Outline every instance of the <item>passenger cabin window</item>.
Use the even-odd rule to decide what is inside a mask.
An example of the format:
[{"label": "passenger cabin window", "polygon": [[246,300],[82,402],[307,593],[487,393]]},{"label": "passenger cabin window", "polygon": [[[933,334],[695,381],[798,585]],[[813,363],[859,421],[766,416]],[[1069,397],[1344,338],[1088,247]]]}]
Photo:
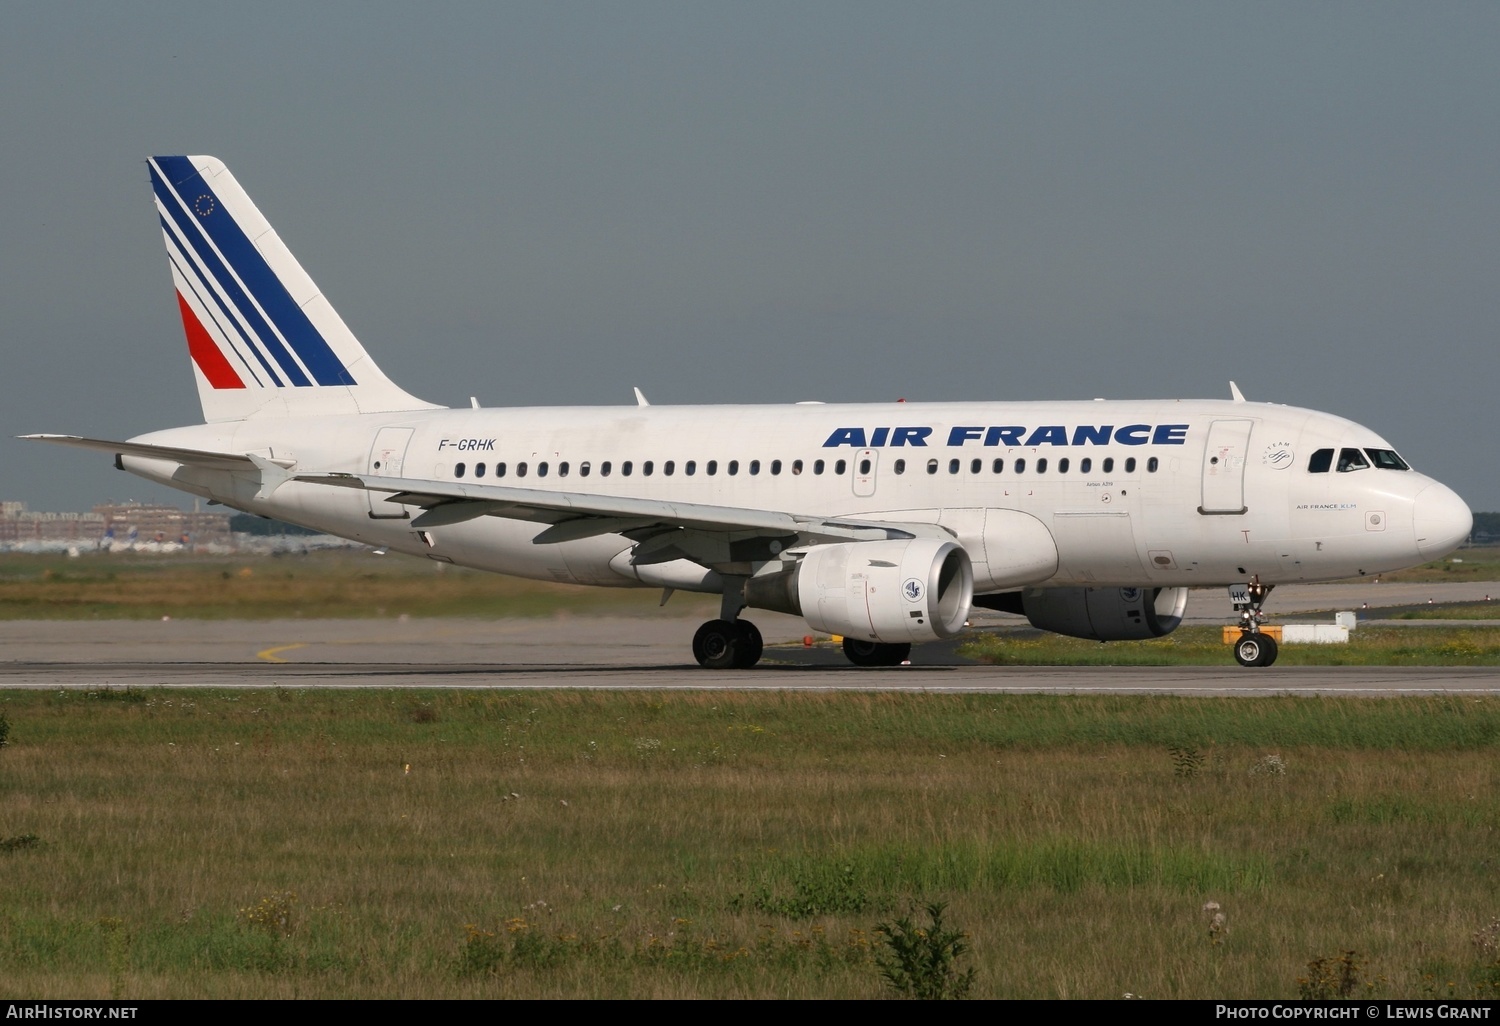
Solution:
[{"label": "passenger cabin window", "polygon": [[568,476],[569,470],[569,464],[567,461],[559,462],[558,469],[558,477],[564,477]]},{"label": "passenger cabin window", "polygon": [[474,470],[474,476],[476,479],[485,477],[486,464],[480,462],[475,465]]},{"label": "passenger cabin window", "polygon": [[1136,469],[1136,457],[1129,457],[1125,460],[1124,473],[1134,473]]},{"label": "passenger cabin window", "polygon": [[506,476],[506,464],[503,462],[498,462],[495,466],[495,476],[498,478],[502,478]]},{"label": "passenger cabin window", "polygon": [[1036,472],[1039,474],[1046,473],[1048,466],[1048,458],[1038,458],[1036,462]]},{"label": "passenger cabin window", "polygon": [[749,462],[748,473],[753,476],[759,474],[760,470],[760,460],[753,460]]},{"label": "passenger cabin window", "polygon": [[900,475],[904,474],[906,463],[905,459],[898,459],[894,461],[893,468],[895,474]]},{"label": "passenger cabin window", "polygon": [[782,462],[779,459],[771,461],[770,472],[773,475],[779,475],[782,468]]},{"label": "passenger cabin window", "polygon": [[612,461],[604,461],[600,467],[600,472],[601,476],[606,477],[610,476],[612,469]]},{"label": "passenger cabin window", "polygon": [[1070,465],[1070,460],[1065,457],[1058,460],[1058,473],[1067,473]]},{"label": "passenger cabin window", "polygon": [[1386,449],[1374,449],[1366,448],[1365,451],[1368,455],[1377,469],[1385,469],[1409,471],[1410,467],[1405,462],[1395,451]]},{"label": "passenger cabin window", "polygon": [[706,465],[706,472],[709,476],[713,476],[717,474],[718,466],[718,462],[715,460],[709,460]]},{"label": "passenger cabin window", "polygon": [[835,462],[835,474],[842,476],[846,472],[847,466],[847,461],[842,459]]},{"label": "passenger cabin window", "polygon": [[590,462],[585,461],[580,464],[579,471],[581,477],[588,477],[590,473]]},{"label": "passenger cabin window", "polygon": [[633,461],[622,461],[621,471],[622,475],[628,477],[632,475],[633,469]]},{"label": "passenger cabin window", "polygon": [[675,461],[668,460],[664,463],[663,472],[665,476],[673,476],[675,469]]},{"label": "passenger cabin window", "polygon": [[927,464],[927,473],[930,475],[934,475],[938,472],[939,462],[936,458],[929,460]]},{"label": "passenger cabin window", "polygon": [[549,469],[549,464],[545,461],[538,463],[536,471],[538,477],[546,477]]},{"label": "passenger cabin window", "polygon": [[955,458],[950,460],[948,469],[950,474],[955,474],[959,473],[960,465],[960,460]]},{"label": "passenger cabin window", "polygon": [[859,464],[859,473],[862,475],[868,475],[871,470],[871,461],[867,458],[861,460]]},{"label": "passenger cabin window", "polygon": [[460,462],[455,464],[454,469],[454,474],[455,478],[464,478],[466,471],[466,463]]},{"label": "passenger cabin window", "polygon": [[1019,475],[1025,472],[1026,468],[1026,460],[1023,458],[1019,458],[1014,461],[1014,472]]},{"label": "passenger cabin window", "polygon": [[992,472],[995,474],[999,474],[1003,473],[1004,465],[1004,460],[999,458],[993,459],[992,468]]},{"label": "passenger cabin window", "polygon": [[819,459],[814,461],[813,469],[814,475],[822,475],[825,470],[825,460]]},{"label": "passenger cabin window", "polygon": [[651,476],[654,470],[654,461],[643,461],[642,468],[643,476]]},{"label": "passenger cabin window", "polygon": [[1091,472],[1092,466],[1092,459],[1087,457],[1080,460],[1080,472],[1086,474]]},{"label": "passenger cabin window", "polygon": [[695,476],[697,467],[696,461],[690,460],[685,462],[684,467],[684,473],[688,476]]},{"label": "passenger cabin window", "polygon": [[1112,473],[1114,469],[1114,457],[1107,457],[1103,459],[1102,468],[1103,473]]},{"label": "passenger cabin window", "polygon": [[983,463],[982,459],[976,458],[971,460],[970,469],[971,474],[981,474]]},{"label": "passenger cabin window", "polygon": [[727,469],[729,476],[737,476],[739,469],[739,461],[735,460],[731,460],[728,464]]},{"label": "passenger cabin window", "polygon": [[527,475],[527,463],[523,461],[518,463],[516,466],[516,476],[523,478]]},{"label": "passenger cabin window", "polygon": [[1155,456],[1148,458],[1147,465],[1147,470],[1149,473],[1153,473],[1157,472],[1159,465],[1159,459]]},{"label": "passenger cabin window", "polygon": [[798,460],[793,461],[791,470],[794,475],[800,475],[803,471],[804,465],[802,460],[798,459]]},{"label": "passenger cabin window", "polygon": [[1364,455],[1358,448],[1344,448],[1340,450],[1337,466],[1337,472],[1343,473],[1366,469],[1370,466]]}]

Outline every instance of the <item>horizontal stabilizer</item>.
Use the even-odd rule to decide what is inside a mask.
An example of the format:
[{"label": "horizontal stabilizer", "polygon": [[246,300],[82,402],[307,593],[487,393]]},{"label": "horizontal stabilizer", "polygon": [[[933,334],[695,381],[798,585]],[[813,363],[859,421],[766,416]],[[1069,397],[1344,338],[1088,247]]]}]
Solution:
[{"label": "horizontal stabilizer", "polygon": [[[45,434],[31,434],[18,437],[27,440],[36,440],[114,454],[166,460],[200,468],[236,471],[255,471],[259,466],[250,455],[118,441],[95,439],[71,435]],[[283,468],[293,466],[295,461],[262,458],[263,461]]]}]

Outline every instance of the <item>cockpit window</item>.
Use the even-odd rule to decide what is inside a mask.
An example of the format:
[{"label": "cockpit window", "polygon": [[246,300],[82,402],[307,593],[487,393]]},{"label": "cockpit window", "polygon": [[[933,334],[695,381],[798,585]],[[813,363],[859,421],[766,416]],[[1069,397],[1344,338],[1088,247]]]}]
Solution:
[{"label": "cockpit window", "polygon": [[1316,450],[1309,459],[1308,469],[1309,473],[1327,473],[1331,469],[1334,450],[1330,448]]},{"label": "cockpit window", "polygon": [[1376,468],[1406,471],[1411,468],[1394,450],[1365,448],[1365,450]]},{"label": "cockpit window", "polygon": [[1370,464],[1360,450],[1355,448],[1342,448],[1340,452],[1337,467],[1337,471],[1341,473],[1350,472],[1369,468]]}]

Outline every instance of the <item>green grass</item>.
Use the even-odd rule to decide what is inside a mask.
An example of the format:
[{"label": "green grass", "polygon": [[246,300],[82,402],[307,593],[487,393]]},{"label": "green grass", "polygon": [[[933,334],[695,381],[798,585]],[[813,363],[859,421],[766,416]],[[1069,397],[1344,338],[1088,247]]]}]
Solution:
[{"label": "green grass", "polygon": [[[966,932],[976,997],[1295,997],[1309,961],[1359,952],[1361,996],[1457,995],[1494,997],[1495,955],[1474,940],[1500,911],[1494,836],[1499,823],[1500,700],[1487,697],[1245,700],[1014,696],[117,690],[0,693],[11,731],[0,770],[0,997],[881,997],[879,924],[946,901],[945,926]],[[1205,903],[1222,908],[1228,931],[1211,932]]]},{"label": "green grass", "polygon": [[[566,610],[582,614],[645,615],[657,606],[659,592],[648,589],[593,588],[524,580],[397,555],[375,556],[364,550],[340,550],[271,557],[105,555],[71,559],[59,555],[0,555],[0,619],[159,619],[164,616],[192,619],[355,618],[406,615],[416,617],[535,617]],[[711,607],[707,600],[685,594],[674,601]]]},{"label": "green grass", "polygon": [[1379,611],[1381,618],[1405,620],[1427,620],[1431,619],[1454,620],[1500,620],[1500,601],[1484,602],[1437,604],[1410,609],[1401,609],[1389,611]]},{"label": "green grass", "polygon": [[[1185,627],[1163,638],[1146,641],[1099,643],[1027,629],[1007,630],[977,634],[959,649],[962,656],[993,665],[1040,665],[1161,666],[1223,665],[1231,657],[1220,627]],[[1500,631],[1492,627],[1364,627],[1352,631],[1347,644],[1281,644],[1276,666],[1500,666]]]},{"label": "green grass", "polygon": [[[1404,570],[1380,575],[1380,580],[1391,582],[1456,582],[1500,580],[1500,545],[1467,546],[1441,559]],[[1374,578],[1350,578],[1348,582],[1372,583]]]}]

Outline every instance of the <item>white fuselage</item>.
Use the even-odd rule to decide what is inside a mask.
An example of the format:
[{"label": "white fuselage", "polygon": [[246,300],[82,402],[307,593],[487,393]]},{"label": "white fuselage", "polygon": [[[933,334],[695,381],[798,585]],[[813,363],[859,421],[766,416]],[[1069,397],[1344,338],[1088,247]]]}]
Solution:
[{"label": "white fuselage", "polygon": [[[353,416],[258,418],[158,431],[133,441],[213,451],[255,453],[293,464],[296,472],[420,478],[937,525],[952,532],[974,560],[976,593],[1032,586],[1124,585],[1211,586],[1258,578],[1265,583],[1324,580],[1388,571],[1442,555],[1464,540],[1469,511],[1451,490],[1416,471],[1373,467],[1310,473],[1309,458],[1320,449],[1391,450],[1390,444],[1357,423],[1315,411],[1261,403],[1201,400],[677,407],[449,409]],[[256,476],[125,455],[121,465],[134,473],[231,506],[410,554],[531,578],[606,586],[658,585],[717,590],[711,576],[686,561],[632,568],[629,537],[606,534],[555,544],[533,544],[544,525],[490,516],[416,532],[407,510],[376,493],[291,481],[261,499]]]}]

